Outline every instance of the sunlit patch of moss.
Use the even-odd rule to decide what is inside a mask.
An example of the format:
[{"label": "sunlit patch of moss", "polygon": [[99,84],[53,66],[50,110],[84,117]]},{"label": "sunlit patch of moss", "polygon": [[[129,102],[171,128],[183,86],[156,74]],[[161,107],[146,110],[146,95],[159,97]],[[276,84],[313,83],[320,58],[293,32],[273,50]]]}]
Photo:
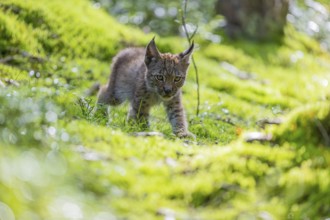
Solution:
[{"label": "sunlit patch of moss", "polygon": [[[4,14],[4,22],[10,22],[17,21],[18,25],[12,25],[4,30],[9,31],[11,27],[22,27],[23,31],[16,30],[14,34],[8,33],[8,39],[13,42],[18,42],[11,47],[13,47],[31,52],[43,52],[49,55],[56,53],[70,57],[92,57],[105,60],[109,59],[121,45],[110,43],[125,39],[128,44],[133,41],[128,29],[117,23],[111,18],[107,16],[105,12],[92,7],[92,5],[84,1],[69,1],[64,3],[56,1],[51,2],[45,1],[32,2],[10,1],[6,1],[0,4]],[[135,30],[134,44],[138,43],[135,39],[141,39],[140,43],[148,40],[137,30]],[[87,17],[93,17],[93,21],[80,16],[82,14]],[[67,11],[66,8],[73,8],[76,10]],[[111,27],[111,32],[109,32],[105,27]],[[13,16],[17,19],[8,19]],[[25,32],[24,28],[31,30]],[[24,33],[30,33],[26,37]],[[27,41],[30,37],[31,41]],[[91,32],[96,33],[91,35]],[[61,14],[61,16],[56,15]]]},{"label": "sunlit patch of moss", "polygon": [[[292,107],[302,102],[303,103],[312,99],[316,101],[326,97],[326,90],[315,90],[311,87],[319,87],[322,80],[317,80],[318,74],[326,71],[330,67],[325,64],[329,57],[320,47],[316,42],[293,30],[288,27],[288,33],[282,45],[270,44],[261,44],[242,41],[235,43],[235,49],[227,44],[221,45],[212,44],[208,46],[202,51],[206,57],[212,58],[215,61],[204,67],[204,63],[200,63],[201,74],[208,75],[210,80],[205,81],[209,84],[222,88],[227,93],[233,93],[239,89],[244,95],[244,98],[250,97],[254,100],[254,94],[244,94],[251,91],[247,89],[247,85],[253,85],[253,88],[263,86],[262,90],[274,91],[267,95],[267,99],[271,99],[279,95],[281,100],[288,100],[288,104]],[[235,73],[229,72],[220,68],[222,62],[226,62],[235,67],[241,71],[252,75],[251,79],[244,81],[235,77]],[[328,77],[321,73],[324,84],[329,81]],[[291,86],[289,87],[282,83],[284,78]],[[295,47],[291,45],[290,41],[298,43]],[[316,53],[318,58],[314,57]],[[307,89],[301,89],[302,87]]]},{"label": "sunlit patch of moss", "polygon": [[[34,39],[34,36],[29,33],[33,32],[33,28],[26,25],[18,19],[17,15],[12,14],[8,14],[1,10],[0,13],[0,18],[1,30],[0,28],[2,34],[0,42],[1,50],[1,55],[10,54],[18,50],[29,50],[35,53],[40,49],[40,45],[36,39]],[[2,8],[5,6],[1,3],[0,7]]]},{"label": "sunlit patch of moss", "polygon": [[310,38],[302,33],[297,32],[292,26],[288,25],[285,30],[285,33],[287,37],[284,39],[285,44],[291,49],[300,50],[314,54],[314,55],[319,54],[324,54],[325,52],[326,51],[322,51],[321,47],[317,41],[311,38]]},{"label": "sunlit patch of moss", "polygon": [[16,81],[20,81],[24,80],[26,84],[27,83],[29,82],[30,77],[29,77],[27,72],[14,67],[2,64],[0,64],[0,71],[1,75],[0,80],[7,80],[11,79]]},{"label": "sunlit patch of moss", "polygon": [[283,202],[286,204],[295,204],[288,210],[288,214],[296,217],[311,216],[320,216],[324,217],[328,215],[329,205],[329,192],[328,188],[330,185],[330,181],[327,168],[319,169],[316,173],[311,162],[312,161],[307,160],[299,167],[293,168],[282,176],[279,186],[282,190],[281,195],[287,194],[287,200]]},{"label": "sunlit patch of moss", "polygon": [[239,64],[239,66],[246,66],[250,65],[251,62],[256,62],[250,57],[239,47],[234,48],[234,47],[226,45],[222,45],[210,44],[202,50],[205,53],[206,57],[214,59],[218,61],[226,61],[226,62]]},{"label": "sunlit patch of moss", "polygon": [[[269,148],[270,153],[263,150],[264,146],[252,146],[248,148],[244,146],[220,148],[201,148],[197,147],[189,148],[164,140],[157,138],[144,139],[132,137],[125,141],[121,137],[123,133],[110,133],[106,128],[102,129],[105,133],[100,133],[100,129],[95,127],[92,132],[89,128],[89,137],[85,136],[83,142],[92,148],[97,147],[97,152],[102,152],[109,156],[107,162],[96,162],[97,166],[89,166],[90,175],[98,175],[91,179],[98,178],[98,182],[90,182],[91,178],[82,178],[83,174],[78,176],[85,189],[103,195],[107,194],[106,187],[101,184],[103,178],[107,177],[120,194],[120,198],[112,201],[113,205],[126,214],[127,208],[122,207],[125,201],[131,201],[131,195],[136,199],[152,198],[155,204],[168,204],[172,206],[170,201],[174,199],[178,202],[182,199],[184,203],[179,203],[175,207],[182,207],[186,203],[198,207],[208,205],[219,208],[217,204],[227,203],[231,198],[235,209],[241,207],[240,197],[246,197],[246,193],[252,193],[257,182],[251,175],[259,179],[268,173],[268,167],[277,164],[278,170],[288,165],[282,161],[291,159],[294,154],[285,152],[285,150]],[[152,213],[156,213],[161,206],[150,205],[146,202],[138,206]],[[79,122],[71,125],[75,132],[81,133],[84,126]],[[96,171],[102,168],[101,163],[110,171],[100,173]],[[128,212],[138,214],[140,209],[133,208]],[[219,164],[215,162],[222,158],[226,158],[224,163]],[[224,206],[220,210],[228,211],[234,209]],[[143,143],[139,148],[133,143]],[[132,184],[132,175],[137,177]],[[208,214],[201,210],[201,215]],[[212,173],[219,173],[216,175],[208,175]],[[255,196],[249,195],[250,200]],[[95,144],[95,137],[99,143]],[[88,145],[88,138],[92,141]],[[69,129],[71,136],[73,130]],[[248,170],[242,172],[247,166]],[[245,191],[249,189],[253,190],[251,192]],[[259,157],[262,161],[256,160]],[[155,196],[156,191],[159,196]],[[209,209],[209,214],[213,212]],[[102,144],[103,140],[107,142]]]},{"label": "sunlit patch of moss", "polygon": [[305,106],[303,106],[293,111],[285,118],[285,122],[275,130],[274,134],[275,134],[277,140],[282,143],[287,141],[296,143],[300,145],[309,145],[316,146],[323,145],[330,146],[329,132],[330,134],[330,106],[328,102],[318,102],[320,103],[315,103]]}]

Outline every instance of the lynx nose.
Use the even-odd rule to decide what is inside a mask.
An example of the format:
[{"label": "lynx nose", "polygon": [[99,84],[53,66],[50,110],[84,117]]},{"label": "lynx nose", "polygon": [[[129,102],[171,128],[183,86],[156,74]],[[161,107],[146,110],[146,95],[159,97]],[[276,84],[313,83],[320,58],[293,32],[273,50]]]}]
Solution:
[{"label": "lynx nose", "polygon": [[165,94],[167,95],[171,93],[172,91],[172,86],[164,86],[164,88],[163,89]]}]

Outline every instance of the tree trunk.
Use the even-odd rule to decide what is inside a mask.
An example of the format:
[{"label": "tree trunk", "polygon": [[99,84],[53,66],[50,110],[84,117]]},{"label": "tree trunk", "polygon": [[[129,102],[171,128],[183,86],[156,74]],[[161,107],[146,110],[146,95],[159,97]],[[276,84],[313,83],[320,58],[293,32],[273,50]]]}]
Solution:
[{"label": "tree trunk", "polygon": [[258,40],[276,40],[283,35],[283,30],[286,23],[286,16],[288,12],[289,4],[289,0],[217,0],[216,7],[216,12],[220,14],[224,15],[227,21],[226,30],[229,36],[233,38],[242,37],[240,36],[247,37]]}]

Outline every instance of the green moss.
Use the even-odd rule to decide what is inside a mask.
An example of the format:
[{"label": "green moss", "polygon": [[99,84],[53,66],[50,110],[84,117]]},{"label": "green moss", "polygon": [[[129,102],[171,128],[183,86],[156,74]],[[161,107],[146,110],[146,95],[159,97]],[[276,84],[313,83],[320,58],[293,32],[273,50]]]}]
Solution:
[{"label": "green moss", "polygon": [[[194,69],[190,68],[187,82],[184,88],[184,104],[188,116],[190,129],[197,137],[196,141],[178,139],[173,135],[163,107],[158,105],[151,112],[151,130],[163,133],[165,137],[134,137],[130,133],[142,130],[141,126],[129,125],[125,122],[128,104],[110,109],[109,118],[92,115],[96,96],[84,97],[85,91],[97,81],[105,83],[109,75],[110,60],[120,49],[129,46],[145,46],[154,34],[147,36],[135,28],[121,25],[103,11],[95,8],[87,1],[74,0],[66,1],[31,1],[5,0],[0,3],[0,60],[0,209],[14,214],[16,219],[75,219],[81,216],[85,219],[110,219],[114,216],[125,219],[163,219],[172,215],[177,219],[206,219],[265,218],[284,219],[289,216],[295,219],[306,218],[326,218],[329,214],[328,190],[330,186],[328,167],[330,156],[325,133],[329,133],[329,93],[328,89],[330,56],[321,50],[316,42],[288,27],[282,44],[259,44],[245,41],[214,44],[200,40],[196,41],[195,59],[199,69],[201,97],[200,115],[196,116],[196,90]],[[265,129],[275,137],[270,143],[245,143],[241,134],[253,130],[264,131],[257,122],[278,117],[283,118],[283,124]],[[174,37],[156,38],[160,51],[178,53],[186,48],[185,40]],[[223,62],[227,62],[242,72],[249,73],[252,77],[244,80],[223,66]],[[66,209],[75,210],[75,217]]]},{"label": "green moss", "polygon": [[[1,4],[3,20],[5,27],[9,26],[9,28],[5,28],[6,32],[6,39],[13,43],[11,46],[21,50],[26,50],[32,53],[43,52],[49,55],[57,54],[57,56],[80,57],[84,58],[91,57],[103,60],[108,60],[121,46],[114,43],[121,40],[127,44],[135,44],[145,42],[147,38],[139,31],[135,30],[136,33],[134,37],[129,34],[129,29],[118,24],[103,11],[93,8],[92,5],[84,1],[69,1],[64,3],[59,1],[54,1],[50,2],[46,1],[30,2],[26,3],[19,1],[6,1]],[[16,27],[15,33],[11,32],[11,27]],[[66,8],[75,8],[68,12]],[[14,24],[8,24],[8,22],[17,22]],[[111,31],[108,31],[107,27],[111,27]],[[92,16],[94,19],[87,19]]]},{"label": "green moss", "polygon": [[308,145],[317,146],[321,145],[330,146],[329,138],[330,128],[330,106],[328,102],[320,102],[318,103],[314,103],[307,106],[303,106],[293,111],[285,118],[285,122],[275,130],[276,139],[281,142],[292,142],[296,143],[300,145]]}]

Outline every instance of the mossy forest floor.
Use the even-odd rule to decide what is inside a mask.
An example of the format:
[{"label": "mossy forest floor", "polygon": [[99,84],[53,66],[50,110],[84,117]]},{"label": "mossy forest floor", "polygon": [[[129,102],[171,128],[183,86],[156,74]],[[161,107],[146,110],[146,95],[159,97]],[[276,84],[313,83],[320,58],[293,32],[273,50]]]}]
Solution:
[{"label": "mossy forest floor", "polygon": [[[109,118],[96,118],[92,113],[96,96],[84,97],[84,92],[97,81],[104,83],[108,80],[110,60],[119,50],[128,46],[145,46],[154,34],[146,35],[136,28],[121,25],[100,9],[95,8],[86,0],[55,1],[41,0],[35,1],[1,0],[0,8],[0,220],[42,220],[78,219],[95,220],[130,219],[199,219],[203,220],[232,219],[326,219],[330,217],[330,89],[330,54],[320,49],[318,43],[287,26],[282,44],[224,41],[219,44],[213,44],[197,37],[194,41],[199,45],[194,55],[199,69],[201,98],[200,115],[196,117],[196,86],[193,68],[190,69],[188,80],[184,88],[184,103],[188,114],[190,130],[197,135],[196,141],[178,139],[173,136],[162,105],[153,109],[150,130],[163,133],[165,137],[134,137],[131,132],[139,131],[139,127],[130,127],[125,124],[127,105],[112,109]],[[156,37],[160,51],[177,53],[182,51],[187,45],[184,40],[176,37]],[[260,141],[246,140],[257,138],[261,135],[266,140]]]}]

